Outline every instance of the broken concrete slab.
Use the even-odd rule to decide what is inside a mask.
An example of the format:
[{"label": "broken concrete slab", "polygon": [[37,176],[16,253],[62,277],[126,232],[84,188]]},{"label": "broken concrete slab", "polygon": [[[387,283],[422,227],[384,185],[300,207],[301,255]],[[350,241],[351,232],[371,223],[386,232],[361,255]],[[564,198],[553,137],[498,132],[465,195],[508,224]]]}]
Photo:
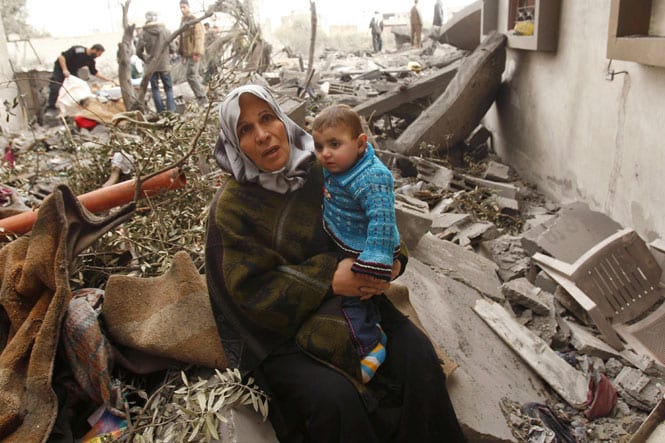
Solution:
[{"label": "broken concrete slab", "polygon": [[500,86],[502,74],[505,66],[506,52],[506,36],[502,34],[492,33],[485,40],[473,53],[463,60],[456,75],[443,94],[400,135],[393,148],[397,152],[408,155],[417,153],[421,143],[426,142],[447,149],[463,141],[476,127],[493,102]]},{"label": "broken concrete slab", "polygon": [[518,215],[520,213],[519,204],[517,200],[510,198],[500,196],[496,196],[494,199],[499,211],[504,214],[514,215]]},{"label": "broken concrete slab", "polygon": [[438,31],[433,30],[430,37],[442,43],[447,43],[465,50],[473,50],[480,44],[481,28],[481,18],[483,1],[479,0],[455,13],[452,18],[445,23]]},{"label": "broken concrete slab", "polygon": [[604,360],[608,360],[610,358],[621,359],[620,354],[615,350],[600,339],[595,336],[589,331],[580,325],[573,322],[564,320],[566,324],[571,330],[571,345],[582,354],[598,357]]},{"label": "broken concrete slab", "polygon": [[553,295],[546,292],[530,283],[525,277],[516,279],[512,280],[503,284],[501,288],[505,297],[512,302],[531,310],[535,313],[541,315],[551,315],[554,305],[554,299]]},{"label": "broken concrete slab", "polygon": [[416,166],[410,157],[390,151],[376,149],[375,151],[380,160],[390,169],[397,169],[402,177],[416,177],[418,173],[417,167]]},{"label": "broken concrete slab", "polygon": [[641,370],[625,366],[614,380],[613,384],[623,399],[627,403],[634,407],[647,412],[651,411],[659,402],[663,395],[658,386],[665,386],[665,380],[648,377]]},{"label": "broken concrete slab", "polygon": [[396,216],[396,220],[401,239],[406,243],[408,249],[414,249],[420,240],[429,230],[432,224],[432,219],[429,214],[429,210],[425,202],[419,202],[425,205],[424,207],[418,203],[417,199],[411,198],[400,194],[396,194],[395,208]]},{"label": "broken concrete slab", "polygon": [[462,246],[474,245],[481,241],[491,240],[497,238],[499,234],[498,230],[495,224],[491,222],[484,221],[482,222],[471,223],[463,227],[453,238],[453,242],[455,242]]},{"label": "broken concrete slab", "polygon": [[585,375],[571,366],[559,356],[540,338],[510,317],[502,306],[490,301],[478,299],[473,307],[474,311],[521,357],[570,405],[579,409],[583,408],[587,401],[587,393],[588,387]]},{"label": "broken concrete slab", "polygon": [[492,140],[492,133],[482,125],[478,125],[466,139],[464,142],[465,148],[465,153],[471,157],[475,162],[479,162],[487,157],[490,150],[490,144]]},{"label": "broken concrete slab", "polygon": [[490,180],[483,179],[476,177],[468,175],[462,175],[465,182],[475,186],[486,188],[495,191],[499,196],[511,199],[516,199],[519,193],[519,187],[513,184],[509,183],[505,183],[497,182]]},{"label": "broken concrete slab", "polygon": [[511,181],[510,176],[510,170],[509,166],[493,161],[488,161],[486,169],[482,177],[488,180],[503,182],[507,182]]},{"label": "broken concrete slab", "polygon": [[[525,276],[527,271],[530,260],[521,246],[520,237],[504,235],[495,239],[482,242],[479,248],[479,253],[493,261],[497,264],[499,277],[505,282],[515,278]],[[555,283],[552,288],[551,293],[556,287]]]},{"label": "broken concrete slab", "polygon": [[[413,252],[405,273],[397,280],[410,288],[411,301],[423,325],[434,342],[442,348],[459,366],[448,380],[449,393],[461,425],[469,442],[511,442],[516,441],[501,411],[501,399],[509,398],[521,404],[531,401],[545,402],[548,397],[545,386],[540,378],[531,369],[516,358],[503,341],[498,338],[470,308],[482,296],[472,288],[445,275],[450,271],[450,263],[441,259],[440,265],[423,263],[418,256],[436,254],[437,246],[424,255],[421,247],[431,243],[426,238]],[[462,254],[474,254],[463,250]],[[437,244],[445,243],[438,239]]]},{"label": "broken concrete slab", "polygon": [[443,274],[472,288],[481,294],[497,301],[505,301],[500,289],[501,283],[496,274],[497,266],[491,261],[471,251],[465,249],[451,242],[440,239],[433,235],[428,233],[420,241],[416,249],[412,251],[411,255],[424,263],[437,268]]},{"label": "broken concrete slab", "polygon": [[[371,119],[375,121],[384,114],[394,111],[404,104],[412,103],[423,98],[427,98],[434,101],[443,93],[457,73],[461,63],[456,61],[440,71],[428,77],[422,78],[408,85],[401,85],[391,91],[364,102],[354,107],[354,110],[360,115],[369,120]],[[458,58],[463,57],[460,53]]]},{"label": "broken concrete slab", "polygon": [[596,244],[615,233],[622,228],[620,224],[601,212],[591,210],[585,203],[576,202],[571,204],[562,206],[556,218],[535,228],[533,233],[528,231],[523,236],[523,247],[532,255],[536,252],[542,252],[567,263],[572,263]]},{"label": "broken concrete slab", "polygon": [[469,214],[449,213],[446,213],[433,216],[433,222],[431,227],[430,232],[434,234],[440,233],[454,226],[457,227],[463,225],[467,223],[471,220],[471,216]]},{"label": "broken concrete slab", "polygon": [[437,186],[442,190],[446,190],[449,188],[450,184],[454,177],[453,171],[436,163],[422,159],[414,156],[412,159],[416,165],[418,172],[418,178]]}]

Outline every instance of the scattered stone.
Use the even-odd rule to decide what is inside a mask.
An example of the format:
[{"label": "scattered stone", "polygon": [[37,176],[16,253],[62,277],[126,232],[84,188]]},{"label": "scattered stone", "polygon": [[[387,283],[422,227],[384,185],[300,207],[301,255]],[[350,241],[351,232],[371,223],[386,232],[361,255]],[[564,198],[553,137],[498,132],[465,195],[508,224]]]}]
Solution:
[{"label": "scattered stone", "polygon": [[623,369],[624,365],[618,358],[610,357],[605,363],[605,368],[607,376],[612,379],[616,377],[620,372]]},{"label": "scattered stone", "polygon": [[647,412],[651,411],[658,403],[663,395],[660,390],[660,386],[665,386],[665,381],[661,379],[660,380],[650,378],[641,371],[637,369],[629,367],[624,367],[616,378],[614,379],[613,384],[625,402],[634,407]]},{"label": "scattered stone", "polygon": [[564,321],[571,330],[571,345],[582,354],[599,357],[603,359],[619,358],[618,352],[581,326],[574,323],[574,322]]},{"label": "scattered stone", "polygon": [[527,279],[522,277],[502,284],[502,292],[507,299],[512,302],[531,310],[535,313],[541,315],[550,315],[553,311],[553,306],[554,300],[553,295],[546,292],[530,283]]},{"label": "scattered stone", "polygon": [[490,161],[487,163],[487,167],[483,176],[484,179],[502,182],[507,182],[511,181],[509,171],[510,173],[510,168],[506,165],[494,161]]},{"label": "scattered stone", "polygon": [[494,261],[499,267],[499,276],[503,282],[516,278],[525,276],[530,260],[521,246],[520,238],[508,235],[504,235],[492,240],[482,242],[479,248],[479,252],[486,257]]},{"label": "scattered stone", "polygon": [[499,235],[496,225],[490,222],[476,222],[463,227],[461,231],[456,234],[453,241],[461,246],[471,245],[483,240],[491,240],[495,238]]},{"label": "scattered stone", "polygon": [[517,200],[500,196],[496,196],[494,199],[498,207],[498,209],[501,213],[515,216],[520,213],[519,207],[519,203]]},{"label": "scattered stone", "polygon": [[409,249],[414,249],[420,240],[429,230],[432,224],[432,219],[430,217],[426,202],[424,207],[404,201],[405,196],[401,196],[397,199],[400,194],[396,194],[395,210],[396,212],[396,220],[401,239],[404,241]]},{"label": "scattered stone", "polygon": [[513,184],[507,183],[503,183],[487,180],[472,176],[468,175],[464,175],[465,182],[475,186],[486,188],[490,189],[494,191],[500,196],[512,199],[516,199],[519,192],[519,188]]},{"label": "scattered stone", "polygon": [[466,224],[471,220],[471,216],[467,214],[449,213],[446,213],[433,216],[433,222],[430,230],[433,234],[437,234],[447,230],[453,227],[458,227],[462,225]]},{"label": "scattered stone", "polygon": [[418,158],[414,158],[415,163],[418,171],[418,178],[426,181],[437,186],[443,190],[448,189],[453,178],[453,171],[449,169],[432,162]]}]

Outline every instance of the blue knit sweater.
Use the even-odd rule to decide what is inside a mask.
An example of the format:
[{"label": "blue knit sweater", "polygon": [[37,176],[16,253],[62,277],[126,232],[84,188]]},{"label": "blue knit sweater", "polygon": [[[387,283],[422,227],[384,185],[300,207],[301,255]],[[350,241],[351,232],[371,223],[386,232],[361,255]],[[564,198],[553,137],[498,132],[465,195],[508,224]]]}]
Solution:
[{"label": "blue knit sweater", "polygon": [[358,273],[366,274],[384,280],[390,281],[393,262],[399,255],[400,243],[395,215],[394,180],[391,172],[376,156],[371,144],[367,142],[367,150],[352,168],[342,173],[334,174],[324,170],[324,212],[323,217],[324,229],[345,253],[357,258],[351,270]]}]

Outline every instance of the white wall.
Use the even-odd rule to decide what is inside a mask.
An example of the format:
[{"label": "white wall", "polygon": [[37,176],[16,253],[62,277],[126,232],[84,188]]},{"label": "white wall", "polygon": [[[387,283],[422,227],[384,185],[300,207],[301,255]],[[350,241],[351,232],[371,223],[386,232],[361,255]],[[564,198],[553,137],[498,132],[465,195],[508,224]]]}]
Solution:
[{"label": "white wall", "polygon": [[[594,209],[603,211],[626,227],[633,227],[648,240],[665,236],[665,68],[651,67],[631,62],[612,61],[614,71],[627,71],[628,75],[616,75],[613,81],[606,81],[607,64],[606,51],[610,6],[610,0],[562,0],[558,51],[553,53],[513,50],[509,48],[503,85],[496,102],[485,118],[486,126],[494,132],[497,152],[526,179],[536,184],[547,195],[563,203],[576,200],[585,201]],[[500,0],[499,24],[506,21],[507,0]]]}]

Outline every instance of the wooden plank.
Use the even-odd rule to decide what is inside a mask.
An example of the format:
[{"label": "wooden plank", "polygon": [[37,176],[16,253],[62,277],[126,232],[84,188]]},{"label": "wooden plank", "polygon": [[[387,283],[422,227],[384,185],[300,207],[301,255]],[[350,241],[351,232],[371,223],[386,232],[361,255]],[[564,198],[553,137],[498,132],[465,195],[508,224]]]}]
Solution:
[{"label": "wooden plank", "polygon": [[586,402],[588,386],[586,378],[583,373],[575,369],[555,353],[542,339],[520,324],[499,304],[479,298],[475,304],[473,309],[490,327],[501,338],[523,359],[565,400],[573,407],[583,409]]},{"label": "wooden plank", "polygon": [[426,97],[430,97],[434,100],[443,93],[456,74],[461,62],[458,60],[448,66],[439,72],[432,76],[418,80],[403,90],[399,87],[392,91],[381,95],[358,105],[354,108],[356,112],[367,119],[371,118],[375,120],[381,116],[393,110],[406,103],[410,103]]}]

